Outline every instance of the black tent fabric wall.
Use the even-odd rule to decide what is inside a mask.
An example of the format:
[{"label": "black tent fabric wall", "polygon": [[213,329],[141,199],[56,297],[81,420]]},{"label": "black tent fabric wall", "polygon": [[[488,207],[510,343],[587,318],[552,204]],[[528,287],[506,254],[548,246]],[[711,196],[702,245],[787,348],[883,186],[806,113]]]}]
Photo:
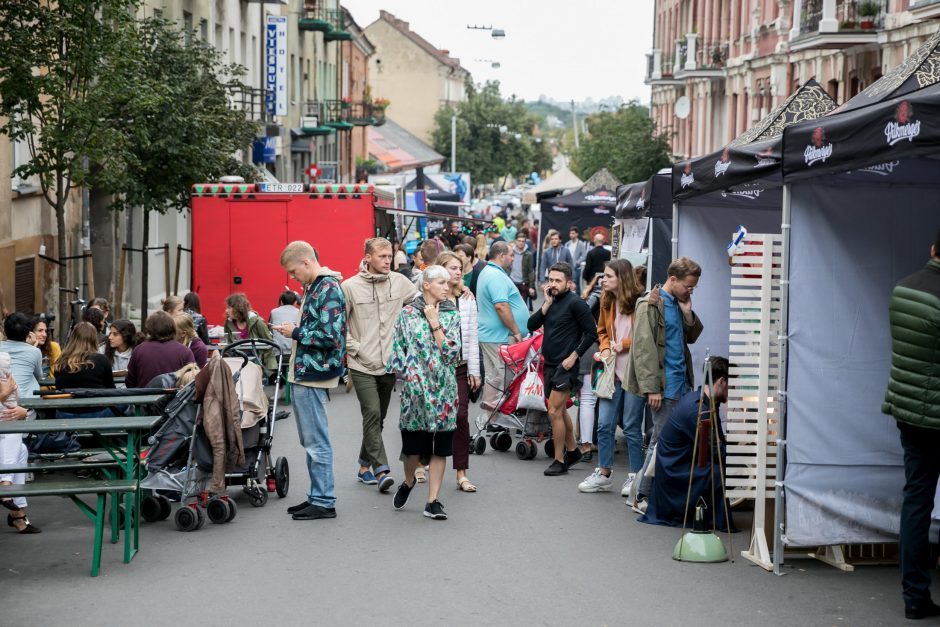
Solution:
[{"label": "black tent fabric wall", "polygon": [[613,225],[616,206],[616,197],[614,191],[600,189],[588,192],[582,190],[566,195],[541,201],[541,224],[540,229],[542,238],[551,228],[561,232],[563,241],[567,241],[567,231],[572,227],[578,228],[583,238],[590,229],[597,227],[605,227],[609,230]]},{"label": "black tent fabric wall", "polygon": [[665,283],[667,267],[672,260],[672,223],[671,172],[667,167],[645,181],[621,185],[617,190],[617,204],[615,216],[618,220],[650,218],[647,246],[652,246],[652,259],[648,268],[652,285]]}]

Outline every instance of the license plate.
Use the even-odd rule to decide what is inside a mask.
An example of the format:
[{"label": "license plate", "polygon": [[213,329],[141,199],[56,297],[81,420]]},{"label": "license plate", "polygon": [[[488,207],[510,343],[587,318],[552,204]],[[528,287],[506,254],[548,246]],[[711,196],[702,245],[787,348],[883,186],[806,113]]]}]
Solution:
[{"label": "license plate", "polygon": [[299,183],[279,183],[275,184],[271,183],[261,183],[261,191],[271,193],[298,193],[303,192],[303,184]]}]

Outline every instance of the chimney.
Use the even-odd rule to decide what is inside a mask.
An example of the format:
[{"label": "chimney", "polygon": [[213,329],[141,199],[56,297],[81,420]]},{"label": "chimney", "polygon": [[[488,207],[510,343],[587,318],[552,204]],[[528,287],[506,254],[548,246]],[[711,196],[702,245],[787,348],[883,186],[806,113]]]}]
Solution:
[{"label": "chimney", "polygon": [[450,51],[446,49],[442,49],[441,48],[440,53],[445,56],[449,56],[450,52]]}]

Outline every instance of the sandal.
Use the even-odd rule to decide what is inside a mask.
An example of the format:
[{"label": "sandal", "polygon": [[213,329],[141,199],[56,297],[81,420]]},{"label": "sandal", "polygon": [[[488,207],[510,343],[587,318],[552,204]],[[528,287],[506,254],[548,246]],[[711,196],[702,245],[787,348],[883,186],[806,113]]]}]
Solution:
[{"label": "sandal", "polygon": [[462,492],[473,493],[477,491],[477,489],[475,485],[471,483],[467,477],[461,477],[457,482],[457,489]]},{"label": "sandal", "polygon": [[[19,534],[36,534],[41,533],[41,530],[31,524],[26,515],[14,517],[12,514],[8,514],[7,519],[8,526],[15,528]],[[15,522],[18,520],[24,521],[25,525],[22,529],[17,529]]]},{"label": "sandal", "polygon": [[426,473],[424,467],[420,466],[414,471],[415,481],[418,483],[425,483],[427,480]]}]

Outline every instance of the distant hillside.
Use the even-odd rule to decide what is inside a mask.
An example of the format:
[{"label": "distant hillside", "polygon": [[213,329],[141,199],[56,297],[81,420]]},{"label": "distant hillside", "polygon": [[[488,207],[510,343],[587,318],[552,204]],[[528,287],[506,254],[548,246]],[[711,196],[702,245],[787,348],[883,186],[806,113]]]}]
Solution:
[{"label": "distant hillside", "polygon": [[558,119],[566,126],[570,126],[571,122],[571,113],[570,108],[564,108],[548,102],[540,101],[525,102],[526,109],[532,114],[542,119],[552,116]]}]

